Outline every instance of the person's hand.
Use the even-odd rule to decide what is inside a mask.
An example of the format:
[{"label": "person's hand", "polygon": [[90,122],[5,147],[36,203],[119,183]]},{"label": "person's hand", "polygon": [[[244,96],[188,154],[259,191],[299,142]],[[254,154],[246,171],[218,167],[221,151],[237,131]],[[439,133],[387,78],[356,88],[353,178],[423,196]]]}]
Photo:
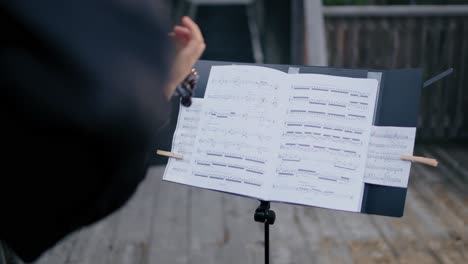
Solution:
[{"label": "person's hand", "polygon": [[178,84],[180,84],[191,71],[192,67],[200,57],[205,49],[205,43],[201,32],[197,24],[193,20],[186,16],[182,18],[181,25],[175,25],[173,31],[168,35],[174,40],[176,47],[176,51],[175,58],[173,62],[170,74],[170,78],[167,86],[165,92],[168,99],[172,96]]}]

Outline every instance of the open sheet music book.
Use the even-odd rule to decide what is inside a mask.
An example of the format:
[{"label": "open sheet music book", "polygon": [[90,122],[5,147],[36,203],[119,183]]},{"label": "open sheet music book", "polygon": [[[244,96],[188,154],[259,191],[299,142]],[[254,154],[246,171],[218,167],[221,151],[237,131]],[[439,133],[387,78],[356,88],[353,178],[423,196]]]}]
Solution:
[{"label": "open sheet music book", "polygon": [[212,66],[204,99],[194,98],[191,108],[181,107],[171,151],[185,155],[183,159],[170,158],[163,179],[169,181],[257,198],[262,200],[294,203],[350,211],[360,211],[363,192],[365,182],[405,187],[408,181],[410,163],[398,160],[400,154],[412,154],[415,129],[373,127],[378,84],[377,80],[341,77],[315,74],[288,74],[269,68],[254,66]]}]

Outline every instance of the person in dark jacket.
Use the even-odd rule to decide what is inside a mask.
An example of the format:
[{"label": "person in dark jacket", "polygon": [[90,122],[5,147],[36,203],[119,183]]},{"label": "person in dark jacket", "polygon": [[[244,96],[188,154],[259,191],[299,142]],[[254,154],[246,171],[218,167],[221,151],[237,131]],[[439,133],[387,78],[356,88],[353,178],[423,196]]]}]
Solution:
[{"label": "person in dark jacket", "polygon": [[145,175],[147,155],[155,146],[158,130],[169,120],[169,100],[177,84],[184,79],[205,48],[203,37],[197,25],[188,17],[183,18],[180,26],[175,26],[170,34],[162,12],[143,1],[97,1],[93,0],[65,1],[56,0],[26,1],[11,0],[0,3],[1,52],[0,63],[1,110],[2,172],[0,181],[0,248],[8,248],[24,261],[31,262],[73,231],[102,219],[122,206],[132,194]]}]

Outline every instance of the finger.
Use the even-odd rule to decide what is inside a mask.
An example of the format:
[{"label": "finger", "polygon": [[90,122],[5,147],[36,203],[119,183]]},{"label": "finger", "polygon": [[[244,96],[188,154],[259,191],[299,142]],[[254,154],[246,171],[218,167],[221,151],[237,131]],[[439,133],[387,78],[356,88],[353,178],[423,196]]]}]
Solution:
[{"label": "finger", "polygon": [[204,41],[203,36],[200,29],[196,23],[190,18],[188,16],[184,16],[182,20],[182,25],[183,25],[189,29],[192,34],[192,39],[200,41]]},{"label": "finger", "polygon": [[192,35],[189,29],[184,27],[177,26],[175,27],[174,28],[174,32],[176,36],[176,38],[186,43],[191,40],[191,35]]},{"label": "finger", "polygon": [[174,26],[173,32],[180,34],[185,34],[190,35],[191,33],[190,29],[186,27],[175,25],[177,26]]}]

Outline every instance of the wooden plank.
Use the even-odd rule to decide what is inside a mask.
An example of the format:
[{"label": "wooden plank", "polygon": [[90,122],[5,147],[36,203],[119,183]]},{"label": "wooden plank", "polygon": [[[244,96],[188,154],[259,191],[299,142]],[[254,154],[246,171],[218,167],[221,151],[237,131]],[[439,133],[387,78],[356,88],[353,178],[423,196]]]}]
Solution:
[{"label": "wooden plank", "polygon": [[108,263],[109,252],[113,247],[113,236],[115,232],[116,227],[120,219],[120,216],[117,212],[91,226],[86,232],[88,233],[88,239],[83,239],[87,242],[82,249],[79,256],[74,256],[70,259],[78,259],[77,263]]},{"label": "wooden plank", "polygon": [[425,240],[421,239],[421,235],[416,230],[414,226],[418,224],[414,219],[414,215],[410,207],[407,207],[405,211],[405,216],[402,218],[388,218],[378,217],[374,218],[374,223],[381,231],[385,241],[388,243],[391,248],[394,255],[399,260],[389,260],[390,263],[396,262],[405,263],[438,263],[438,259],[428,247],[426,247]]},{"label": "wooden plank", "polygon": [[440,176],[444,177],[450,183],[452,183],[452,189],[457,191],[461,194],[465,194],[466,187],[468,187],[468,180],[464,176],[464,172],[456,163],[451,157],[448,153],[444,152],[441,148],[433,145],[428,145],[424,147],[425,152],[426,151],[424,155],[435,156],[441,161],[439,165],[440,172]]},{"label": "wooden plank", "polygon": [[434,145],[435,146],[431,146],[429,150],[437,156],[443,164],[442,165],[448,167],[450,175],[454,175],[454,180],[456,180],[456,184],[462,187],[468,187],[468,165],[462,161],[462,162],[457,161],[460,158],[466,158],[468,155],[466,150],[463,150],[461,154],[459,151],[457,155],[451,152],[455,149],[447,147],[442,147]]},{"label": "wooden plank", "polygon": [[[258,206],[259,202],[253,199],[243,197],[223,195],[222,198],[223,236],[223,245],[220,250],[220,254],[219,263],[231,264],[242,263],[249,264],[262,263],[264,260],[264,234],[262,224],[258,223],[254,221],[254,214],[255,210]],[[274,225],[271,231],[274,232]]]},{"label": "wooden plank", "polygon": [[[253,221],[253,213],[258,204],[255,200],[163,182],[158,190],[162,169],[153,169],[134,197],[121,211],[102,221],[73,235],[44,256],[39,263],[72,263],[76,264],[95,263],[258,263],[263,262],[263,225]],[[465,263],[468,259],[468,240],[466,194],[458,192],[466,190],[465,184],[453,179],[454,175],[448,175],[449,169],[444,161],[441,167],[435,169],[413,164],[404,218],[396,218],[362,215],[317,208],[274,203],[271,208],[277,212],[277,221],[271,228],[271,260],[275,263]],[[460,147],[437,148],[418,145],[415,153],[439,157],[441,152],[450,153],[459,170],[458,177],[465,173],[468,159],[468,151]],[[462,184],[461,190],[453,191],[457,184]],[[147,243],[148,247],[140,246]]]},{"label": "wooden plank", "polygon": [[[440,179],[439,183],[423,183],[414,186],[421,198],[425,200],[427,207],[433,209],[432,213],[435,218],[439,218],[440,220],[446,227],[448,236],[454,239],[463,238],[462,241],[468,239],[468,229],[466,225],[468,218],[468,212],[464,200],[466,200],[466,194],[458,194],[454,192],[453,185],[447,178],[452,177],[447,175],[443,170],[438,176]],[[416,171],[422,180],[428,175],[438,173],[421,166],[414,166]]]},{"label": "wooden plank", "polygon": [[[445,134],[446,138],[453,138],[456,136],[457,128],[455,121],[457,105],[456,104],[456,93],[457,89],[456,84],[456,80],[458,73],[454,72],[450,77],[443,80],[445,89],[444,108],[444,126]],[[460,38],[457,32],[459,27],[458,24],[459,18],[448,18],[447,21],[448,26],[446,30],[447,32],[446,39],[445,39],[447,51],[447,59],[446,63],[447,67],[453,67],[457,68],[458,56],[458,50],[460,42]]]},{"label": "wooden plank", "polygon": [[438,183],[436,184],[432,184],[432,186],[424,187],[416,186],[415,189],[418,190],[418,194],[433,211],[436,218],[440,218],[443,223],[451,230],[459,232],[464,229],[465,224],[468,219],[467,218],[466,210],[460,200],[459,200],[450,193],[450,190],[445,189],[443,183]]},{"label": "wooden plank", "polygon": [[186,186],[167,182],[162,182],[156,195],[156,201],[154,202],[155,212],[152,218],[152,226],[148,246],[148,256],[147,263],[164,263],[185,264],[189,263],[189,239],[190,234],[189,229],[190,218],[189,209],[191,188]]},{"label": "wooden plank", "polygon": [[349,55],[350,59],[347,64],[345,61],[343,66],[348,67],[354,68],[358,67],[359,63],[360,53],[360,36],[362,29],[361,22],[360,24],[358,19],[350,20],[353,25],[350,30],[350,40],[348,40],[351,50],[350,57]]},{"label": "wooden plank", "polygon": [[329,243],[323,241],[319,221],[318,214],[322,213],[325,209],[304,206],[295,208],[294,213],[294,222],[304,237],[306,249],[310,253],[311,259],[307,263],[331,263],[331,257],[333,252],[327,248],[327,252],[323,252],[322,248]]},{"label": "wooden plank", "polygon": [[195,188],[193,188],[190,196],[189,219],[189,230],[190,234],[189,239],[189,255],[191,263],[203,263],[210,264],[219,263],[220,251],[224,245],[225,237],[224,238],[225,232],[223,220],[223,210],[222,205],[223,196],[228,195],[218,192]]},{"label": "wooden plank", "polygon": [[453,164],[451,165],[461,171],[461,175],[458,175],[463,178],[468,178],[468,146],[462,145],[461,146],[457,145],[446,145],[441,148],[441,150],[449,155],[452,159]]},{"label": "wooden plank", "polygon": [[346,247],[351,256],[350,260],[354,263],[385,263],[389,260],[394,259],[390,250],[383,240],[380,234],[373,226],[370,220],[371,216],[357,213],[339,212],[333,212],[331,217],[338,219],[340,228],[338,230],[344,244],[342,247]]},{"label": "wooden plank", "polygon": [[449,228],[442,223],[441,219],[436,216],[436,212],[430,210],[423,200],[419,199],[419,195],[412,195],[418,192],[408,192],[408,198],[410,201],[407,206],[405,217],[407,221],[411,223],[420,242],[419,248],[426,253],[439,262],[446,263],[451,263],[450,258],[445,251],[440,251],[440,245],[445,243],[450,238],[446,235],[450,232]]},{"label": "wooden plank", "polygon": [[74,248],[79,238],[80,230],[71,234],[62,240],[54,247],[42,255],[35,263],[40,264],[67,263],[69,259],[70,255]]},{"label": "wooden plank", "polygon": [[[431,26],[429,30],[429,43],[431,44],[431,48],[430,53],[426,55],[430,59],[427,68],[428,73],[432,76],[438,73],[441,67],[440,62],[439,56],[434,56],[434,53],[441,53],[441,32],[442,24],[440,18],[436,18],[431,21]],[[431,121],[430,128],[431,132],[431,136],[440,138],[442,136],[439,129],[438,130],[441,118],[441,112],[442,112],[440,103],[441,93],[441,85],[439,81],[433,85],[429,91],[431,100],[430,101],[430,108],[427,110],[430,111]]]},{"label": "wooden plank", "polygon": [[333,66],[338,67],[342,67],[344,63],[345,49],[346,46],[349,45],[346,40],[346,35],[348,28],[342,19],[337,19],[335,20],[336,26],[336,30],[332,33],[334,38],[334,42],[329,42],[329,45],[335,45],[334,54],[335,59],[333,62]]},{"label": "wooden plank", "polygon": [[[341,55],[337,52],[338,45],[340,45],[340,44],[336,39],[336,28],[338,25],[335,20],[329,21],[329,20],[325,22],[325,24],[326,29],[325,30],[326,42],[328,46],[328,52],[327,57],[328,61],[328,65],[332,67],[338,67],[336,63],[336,59],[337,55]],[[302,2],[300,1],[295,1],[298,2]]]},{"label": "wooden plank", "polygon": [[458,87],[456,100],[457,104],[457,114],[456,118],[458,127],[457,136],[468,138],[468,118],[466,118],[466,112],[468,112],[468,92],[465,87],[468,87],[468,30],[468,18],[464,16],[463,20],[462,27],[463,28],[461,36],[462,40],[462,46],[459,54],[460,63],[461,61],[460,67],[458,70],[459,74],[459,78],[457,86]]},{"label": "wooden plank", "polygon": [[381,236],[381,234],[374,228],[369,215],[356,213],[348,213],[347,215],[342,217],[343,221],[345,237],[349,248],[350,248],[353,261],[353,263],[381,263],[387,261],[391,261],[394,257],[389,247]]},{"label": "wooden plank", "polygon": [[[430,122],[431,114],[430,95],[430,91],[426,91],[422,92],[420,100],[420,110],[419,117],[420,121],[418,122],[417,137],[419,139],[423,139],[429,137],[430,133]],[[429,18],[422,18],[421,23],[421,37],[419,45],[420,45],[420,64],[424,69],[428,63],[428,61],[431,57],[429,49],[428,41],[429,35]],[[424,77],[422,78],[428,78],[427,73],[425,68]]]},{"label": "wooden plank", "polygon": [[81,230],[76,234],[73,235],[76,236],[76,240],[73,245],[73,247],[68,249],[68,256],[65,262],[46,262],[52,264],[57,264],[61,263],[72,264],[89,263],[86,259],[87,254],[89,254],[89,248],[90,244],[88,242],[93,236],[94,228],[85,228]]},{"label": "wooden plank", "polygon": [[404,32],[405,28],[403,24],[403,22],[407,19],[386,18],[388,19],[391,26],[392,31],[391,31],[393,43],[394,44],[393,48],[393,52],[394,54],[392,57],[390,67],[392,69],[396,69],[401,67],[401,63],[403,62],[403,53],[405,48],[404,43]]},{"label": "wooden plank", "polygon": [[275,224],[270,229],[270,245],[271,259],[274,259],[275,263],[308,263],[313,262],[313,257],[307,244],[305,239],[305,235],[300,231],[298,223],[300,220],[295,217],[295,212],[300,209],[299,206],[289,204],[273,203],[272,208],[276,213],[277,218]]},{"label": "wooden plank", "polygon": [[154,205],[157,200],[157,195],[160,190],[160,185],[164,167],[152,167],[147,174],[145,180],[141,182],[138,189],[129,202],[125,205],[124,209],[119,212],[121,220],[117,225],[113,239],[112,250],[109,251],[109,263],[115,264],[126,263],[130,264],[147,263],[149,247],[148,242],[150,239],[153,215],[155,214]]}]

